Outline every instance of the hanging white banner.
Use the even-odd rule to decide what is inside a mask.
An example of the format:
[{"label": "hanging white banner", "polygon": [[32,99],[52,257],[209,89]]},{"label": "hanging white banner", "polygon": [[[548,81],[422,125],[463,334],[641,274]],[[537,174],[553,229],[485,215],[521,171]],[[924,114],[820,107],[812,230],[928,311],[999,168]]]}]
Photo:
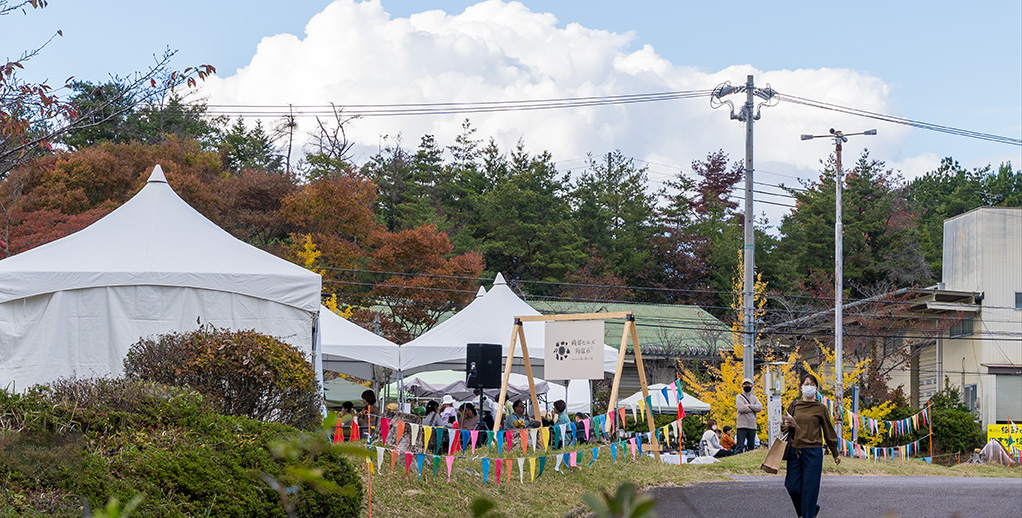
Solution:
[{"label": "hanging white banner", "polygon": [[562,380],[567,379],[604,379],[604,320],[582,320],[580,321],[555,321],[546,323],[545,338],[544,375],[546,379]]}]

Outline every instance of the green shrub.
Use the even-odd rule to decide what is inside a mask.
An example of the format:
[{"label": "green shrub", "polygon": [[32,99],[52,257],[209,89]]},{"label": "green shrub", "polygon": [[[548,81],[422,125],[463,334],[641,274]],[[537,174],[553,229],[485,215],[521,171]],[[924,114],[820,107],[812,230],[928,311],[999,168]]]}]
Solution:
[{"label": "green shrub", "polygon": [[313,367],[296,348],[269,336],[253,331],[231,331],[206,325],[191,333],[170,333],[139,341],[131,347],[124,361],[125,377],[191,388],[201,393],[215,410],[221,413],[280,423],[308,430],[317,429],[320,421],[320,394]]},{"label": "green shrub", "polygon": [[[102,509],[113,497],[124,503],[143,497],[132,516],[172,517],[195,516],[285,516],[284,507],[278,495],[260,479],[267,475],[294,489],[290,494],[299,516],[358,517],[362,509],[362,485],[352,463],[321,436],[274,423],[266,423],[242,417],[221,415],[204,406],[204,398],[191,390],[132,380],[95,379],[91,380],[66,380],[19,395],[0,392],[0,480],[0,516],[82,516],[84,501],[93,509]],[[285,438],[313,445],[287,457],[275,457],[270,450],[272,444]],[[302,481],[301,472],[317,472],[330,490],[321,491]]]},{"label": "green shrub", "polygon": [[976,418],[963,403],[959,389],[953,386],[946,377],[944,389],[937,393],[931,398],[932,410],[932,429],[936,452],[945,453],[968,452],[983,445],[983,435],[981,427]]}]

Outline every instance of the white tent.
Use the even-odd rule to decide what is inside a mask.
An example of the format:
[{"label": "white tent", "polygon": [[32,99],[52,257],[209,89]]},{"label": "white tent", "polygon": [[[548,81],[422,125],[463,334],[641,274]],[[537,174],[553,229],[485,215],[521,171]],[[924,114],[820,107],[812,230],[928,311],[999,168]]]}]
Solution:
[{"label": "white tent", "polygon": [[[651,398],[651,402],[655,413],[673,413],[677,411],[677,397],[668,390],[668,399],[665,400],[662,389],[668,386],[664,384],[653,384],[648,386],[648,391]],[[708,413],[711,408],[709,404],[697,399],[689,394],[685,394],[681,402],[686,413],[696,414],[701,413]],[[624,406],[636,408],[639,401],[643,399],[641,390],[624,399],[619,399],[618,406]]]},{"label": "white tent", "polygon": [[365,379],[373,379],[372,365],[398,370],[399,350],[398,345],[363,328],[334,313],[326,307],[321,306],[319,311],[320,319],[323,369],[339,372]]},{"label": "white tent", "polygon": [[[445,321],[400,347],[400,365],[405,374],[428,365],[438,368],[464,369],[468,343],[483,343],[502,344],[503,356],[507,357],[515,317],[541,314],[517,296],[507,285],[502,274],[498,274],[491,290]],[[525,322],[524,327],[531,363],[536,377],[542,377],[542,367],[544,359],[544,322]],[[604,367],[606,372],[615,372],[618,350],[605,345]],[[520,344],[515,349],[516,364],[521,364],[522,350]]]},{"label": "white tent", "polygon": [[0,261],[0,380],[5,386],[14,381],[18,390],[66,376],[93,376],[122,373],[122,361],[130,345],[149,335],[197,329],[196,322],[234,329],[254,329],[281,339],[312,355],[314,347],[313,329],[320,302],[321,276],[239,241],[194,210],[171,189],[160,167],[156,165],[145,187],[125,204],[92,225],[72,235]]}]

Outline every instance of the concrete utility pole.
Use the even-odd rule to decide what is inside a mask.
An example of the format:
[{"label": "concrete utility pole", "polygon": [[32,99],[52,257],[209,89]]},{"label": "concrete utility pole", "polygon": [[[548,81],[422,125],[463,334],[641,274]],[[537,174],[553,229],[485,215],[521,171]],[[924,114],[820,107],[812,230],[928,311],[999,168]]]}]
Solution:
[{"label": "concrete utility pole", "polygon": [[[754,233],[753,177],[753,133],[754,121],[760,118],[759,108],[776,98],[776,93],[769,85],[764,89],[755,88],[753,75],[748,75],[745,86],[732,86],[729,81],[719,85],[712,92],[710,101],[711,107],[715,109],[726,104],[731,108],[730,119],[746,122],[746,153],[744,165],[745,181],[745,199],[743,264],[744,268],[743,285],[743,378],[754,379],[754,363],[753,348],[755,340],[754,277],[755,268],[754,249],[755,238]],[[732,101],[722,99],[725,95],[746,92],[746,101],[736,115]],[[755,96],[765,100],[757,108],[755,105]]]},{"label": "concrete utility pole", "polygon": [[833,137],[836,149],[836,164],[835,187],[836,192],[835,211],[836,216],[835,225],[835,370],[835,400],[837,404],[834,419],[836,432],[841,438],[843,423],[843,357],[843,243],[842,198],[843,179],[842,172],[842,144],[847,141],[847,136],[862,135],[876,135],[877,131],[873,129],[858,133],[844,134],[831,128],[830,135],[801,135],[801,140],[809,140],[820,137]]}]

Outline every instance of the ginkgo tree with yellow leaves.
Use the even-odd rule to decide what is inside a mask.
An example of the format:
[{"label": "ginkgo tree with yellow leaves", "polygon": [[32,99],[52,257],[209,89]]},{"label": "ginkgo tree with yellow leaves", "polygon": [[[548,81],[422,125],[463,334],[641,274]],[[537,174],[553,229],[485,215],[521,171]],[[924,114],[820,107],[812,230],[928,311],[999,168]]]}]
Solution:
[{"label": "ginkgo tree with yellow leaves", "polygon": [[[678,361],[686,391],[710,405],[711,409],[709,416],[722,425],[736,426],[736,396],[742,391],[743,371],[743,325],[741,321],[743,284],[743,266],[740,258],[733,277],[731,308],[734,316],[731,327],[731,348],[719,350],[720,360],[719,364],[705,363],[705,374],[694,371]],[[794,351],[784,355],[763,351],[763,359],[768,362],[784,362],[779,368],[784,377],[785,388],[782,403],[787,405],[800,395],[797,377],[792,373],[800,358],[799,352]],[[762,376],[756,373],[753,380],[754,391],[764,405],[764,411],[757,413],[758,433],[762,441],[766,441],[768,433],[766,403],[762,390]],[[765,312],[765,293],[767,284],[759,274],[754,285],[754,299],[755,315],[758,320]],[[761,338],[758,333],[755,339],[754,350],[760,350],[757,346]]]},{"label": "ginkgo tree with yellow leaves", "polygon": [[[802,366],[806,373],[814,375],[819,382],[819,390],[821,394],[833,400],[834,396],[833,389],[835,382],[835,353],[833,349],[825,346],[817,340],[816,344],[820,351],[823,361],[814,369],[807,360],[802,362]],[[867,358],[857,363],[851,371],[845,370],[843,374],[843,382],[845,387],[851,387],[857,384],[861,375],[866,372],[870,359]],[[864,417],[881,420],[896,406],[890,401],[885,401],[878,405],[858,412]],[[879,432],[876,436],[860,432],[858,436],[858,443],[869,446],[876,446],[880,444],[886,435],[887,427],[883,422],[878,422]],[[843,408],[851,409],[851,391],[847,391],[841,404]],[[846,426],[851,423],[845,423],[842,434],[845,439],[851,440],[852,426]]]}]

